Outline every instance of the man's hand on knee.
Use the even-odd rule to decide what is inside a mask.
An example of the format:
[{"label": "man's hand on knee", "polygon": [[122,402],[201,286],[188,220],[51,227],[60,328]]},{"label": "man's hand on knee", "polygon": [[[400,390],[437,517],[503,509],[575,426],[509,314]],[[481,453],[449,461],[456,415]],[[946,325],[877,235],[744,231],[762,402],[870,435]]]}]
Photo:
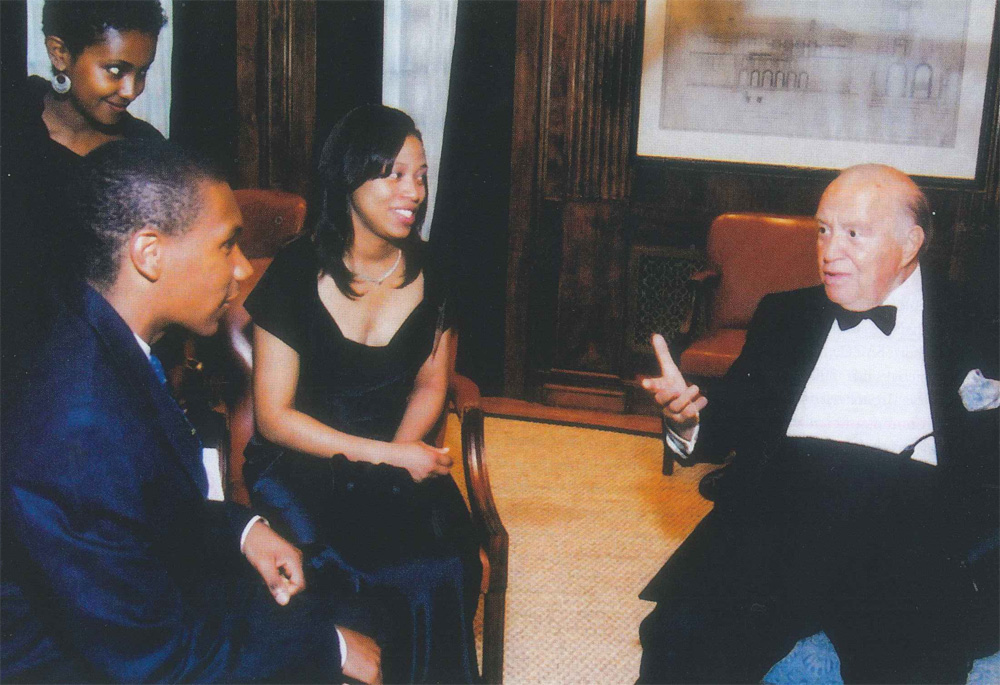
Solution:
[{"label": "man's hand on knee", "polygon": [[269,589],[276,602],[281,605],[286,605],[293,596],[305,588],[305,582],[301,551],[272,530],[262,521],[258,520],[252,526],[246,536],[243,546],[244,555],[259,573]]},{"label": "man's hand on knee", "polygon": [[346,644],[346,660],[343,665],[342,669],[345,676],[373,685],[381,685],[382,681],[380,649],[373,639],[362,634],[346,628],[338,626],[337,628],[343,637]]}]

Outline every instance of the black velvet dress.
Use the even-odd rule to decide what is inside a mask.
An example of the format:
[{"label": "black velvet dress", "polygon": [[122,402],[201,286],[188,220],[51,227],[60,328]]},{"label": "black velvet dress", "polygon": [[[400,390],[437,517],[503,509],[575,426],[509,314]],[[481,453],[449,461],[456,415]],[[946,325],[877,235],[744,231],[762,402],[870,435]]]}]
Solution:
[{"label": "black velvet dress", "polygon": [[[255,508],[263,513],[276,530],[304,549],[310,582],[338,586],[343,591],[381,598],[392,608],[396,633],[389,649],[382,652],[385,682],[477,682],[478,678],[472,626],[481,575],[478,551],[464,500],[451,476],[435,477],[416,484],[403,468],[349,461],[342,455],[320,458],[280,448],[257,435],[246,451],[245,479]],[[347,339],[320,300],[317,287],[319,265],[311,240],[299,237],[280,252],[245,303],[255,323],[297,351],[300,365],[295,408],[328,425],[351,435],[390,441],[401,421],[419,368],[431,353],[437,331],[449,328],[444,288],[432,269],[424,269],[424,297],[386,346],[372,347]]]}]

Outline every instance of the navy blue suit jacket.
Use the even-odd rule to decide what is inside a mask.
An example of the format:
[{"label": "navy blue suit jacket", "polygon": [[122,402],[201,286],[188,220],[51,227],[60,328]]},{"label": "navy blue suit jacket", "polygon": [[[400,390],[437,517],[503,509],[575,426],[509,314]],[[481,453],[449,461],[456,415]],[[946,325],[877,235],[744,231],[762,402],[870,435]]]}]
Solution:
[{"label": "navy blue suit jacket", "polygon": [[240,507],[205,501],[206,481],[199,443],[123,320],[96,291],[85,287],[61,314],[53,333],[38,353],[26,386],[10,399],[3,418],[3,550],[2,677],[9,681],[222,681],[336,679],[340,676],[338,644],[331,607],[297,596],[288,607],[278,607],[239,551],[239,534],[251,514]]}]

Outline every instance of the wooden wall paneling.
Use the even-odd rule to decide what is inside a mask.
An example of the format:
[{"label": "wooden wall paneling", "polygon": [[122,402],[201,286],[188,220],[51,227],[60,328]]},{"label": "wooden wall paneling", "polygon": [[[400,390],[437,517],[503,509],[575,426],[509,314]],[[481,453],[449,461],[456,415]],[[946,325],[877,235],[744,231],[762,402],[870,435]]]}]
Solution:
[{"label": "wooden wall paneling", "polygon": [[531,232],[529,241],[526,245],[529,281],[527,291],[532,294],[526,304],[527,322],[526,330],[527,350],[525,384],[528,399],[539,400],[538,391],[546,381],[546,375],[554,367],[557,350],[557,336],[560,274],[563,257],[563,235],[559,229],[562,225],[563,203],[543,199],[539,204],[535,224],[536,229]]},{"label": "wooden wall paneling", "polygon": [[[549,0],[544,5],[545,22],[544,26],[545,50],[542,56],[543,60],[535,67],[542,72],[540,154],[543,161],[541,171],[541,194],[545,199],[563,200],[569,192],[568,180],[572,161],[571,112],[579,85],[571,76],[576,73],[575,62],[578,56],[577,46],[579,39],[577,28],[580,3],[572,0],[564,2]],[[523,8],[527,3],[523,1],[519,7]]]},{"label": "wooden wall paneling", "polygon": [[237,8],[237,74],[239,102],[239,183],[245,187],[275,187],[307,195],[311,174],[312,141],[316,107],[316,0],[239,0]]},{"label": "wooden wall paneling", "polygon": [[[632,152],[641,58],[642,8],[636,0],[609,0],[598,2],[522,0],[519,4],[514,153],[506,354],[507,389],[529,394],[537,390],[553,401],[563,401],[577,389],[609,387],[616,375],[627,382],[642,365],[642,356],[614,344],[615,325],[629,323],[623,304],[593,300],[595,285],[606,290],[625,289],[626,254],[633,247],[703,248],[712,218],[727,211],[755,211],[790,214],[813,214],[823,190],[837,172],[747,165],[726,165],[638,158]],[[998,14],[990,60],[991,87],[986,98],[984,178],[979,188],[933,179],[919,179],[936,211],[936,233],[924,261],[928,267],[975,286],[995,312],[1000,235],[1000,95],[995,87],[1000,43]],[[556,317],[555,325],[524,324],[529,310],[533,318]],[[537,264],[542,252],[559,264]],[[526,251],[531,245],[541,248],[538,255]]]},{"label": "wooden wall paneling", "polygon": [[266,132],[267,109],[258,107],[258,95],[262,89],[258,85],[258,65],[262,60],[258,57],[260,17],[262,5],[255,0],[240,0],[236,3],[237,43],[238,139],[237,144],[238,161],[237,168],[238,177],[237,184],[241,187],[259,187],[262,174],[262,165],[267,165],[261,155],[267,151],[262,144],[262,132]]},{"label": "wooden wall paneling", "polygon": [[260,36],[264,43],[262,66],[266,69],[263,75],[265,89],[263,94],[266,99],[259,104],[268,110],[266,142],[268,165],[264,170],[265,176],[261,187],[282,187],[281,174],[286,168],[290,151],[284,143],[288,143],[290,117],[288,97],[292,78],[289,55],[290,46],[287,40],[290,24],[291,4],[286,0],[265,0],[264,7],[265,20]]},{"label": "wooden wall paneling", "polygon": [[573,198],[619,200],[627,196],[629,184],[629,155],[631,136],[631,81],[636,5],[632,0],[619,0],[614,2],[585,3],[578,6],[576,34],[580,37],[576,44],[574,89],[571,115],[573,120],[570,165],[570,187]]},{"label": "wooden wall paneling", "polygon": [[564,204],[562,214],[562,253],[559,288],[556,367],[567,370],[613,374],[618,372],[623,314],[624,290],[623,286],[624,268],[623,211],[620,203],[585,201],[573,201]]},{"label": "wooden wall paneling", "polygon": [[[561,245],[554,364],[546,378],[543,392],[547,399],[573,405],[624,410],[624,394],[620,379],[624,327],[626,246],[624,200],[629,187],[628,153],[631,136],[631,112],[623,92],[631,92],[630,81],[632,51],[628,49],[634,29],[636,3],[630,1],[567,3],[566,17],[573,17],[571,33],[577,40],[565,42],[572,54],[563,61],[553,52],[551,89],[561,77],[570,83],[569,127],[562,133],[562,144],[569,153],[560,226]],[[569,372],[580,396],[574,398],[572,389],[560,379]],[[559,63],[567,65],[567,70],[556,69]]]},{"label": "wooden wall paneling", "polygon": [[542,56],[548,48],[549,38],[543,28],[546,22],[547,6],[542,2],[522,2],[518,4],[517,15],[511,165],[507,284],[506,289],[504,394],[509,397],[525,397],[528,362],[528,306],[533,294],[530,287],[532,266],[530,247],[539,194],[539,148],[542,84],[545,80],[541,72]]}]

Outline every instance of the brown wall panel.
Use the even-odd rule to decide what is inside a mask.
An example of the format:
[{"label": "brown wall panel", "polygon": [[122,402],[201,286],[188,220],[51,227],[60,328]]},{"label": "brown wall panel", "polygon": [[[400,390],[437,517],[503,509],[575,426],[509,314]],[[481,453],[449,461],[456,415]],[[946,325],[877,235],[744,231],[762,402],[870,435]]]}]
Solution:
[{"label": "brown wall panel", "polygon": [[237,85],[239,108],[238,174],[240,187],[274,187],[302,194],[307,194],[311,172],[312,139],[316,113],[316,0],[237,0]]},{"label": "brown wall panel", "polygon": [[[643,363],[623,345],[629,322],[624,304],[628,299],[628,259],[634,247],[702,248],[713,217],[728,211],[754,211],[787,214],[812,214],[833,172],[803,172],[787,168],[671,162],[633,156],[636,98],[642,48],[641,6],[634,0],[579,1],[575,0],[522,0],[519,4],[513,152],[509,276],[517,282],[508,284],[505,393],[514,396],[565,398],[575,385],[609,388],[608,376],[629,380]],[[996,306],[1000,138],[997,91],[989,90],[983,179],[978,187],[948,185],[920,178],[936,210],[937,231],[926,259],[929,267],[946,271],[952,279],[976,284],[992,306]],[[549,250],[526,251],[528,245],[558,246],[559,264],[539,262]],[[995,83],[999,42],[995,25],[990,70]],[[526,324],[529,310],[533,319],[554,318],[555,326]],[[543,393],[543,385],[558,377],[559,393]]]},{"label": "brown wall panel", "polygon": [[562,255],[559,283],[557,342],[555,361],[557,368],[584,372],[618,373],[621,341],[619,334],[623,319],[624,234],[622,208],[620,204],[572,201],[565,204],[561,213]]}]

